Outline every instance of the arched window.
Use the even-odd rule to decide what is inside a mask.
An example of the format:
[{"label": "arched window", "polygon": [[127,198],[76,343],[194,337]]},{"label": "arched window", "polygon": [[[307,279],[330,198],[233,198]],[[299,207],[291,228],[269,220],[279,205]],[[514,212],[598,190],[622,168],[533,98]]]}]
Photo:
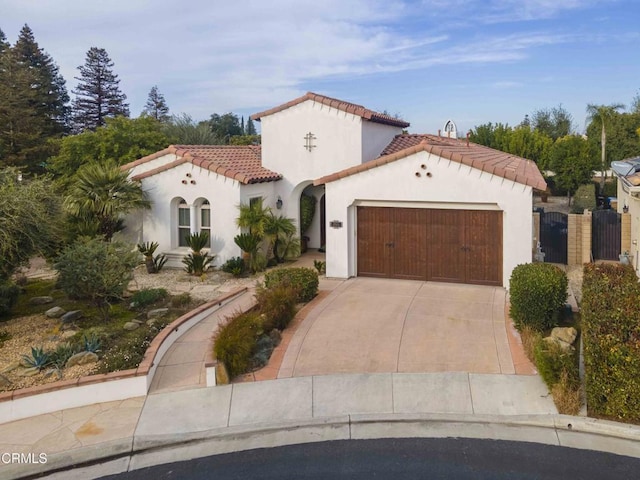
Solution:
[{"label": "arched window", "polygon": [[178,246],[183,247],[188,247],[187,239],[191,232],[190,217],[190,209],[185,200],[181,198],[178,205]]},{"label": "arched window", "polygon": [[206,247],[211,248],[211,215],[210,204],[208,200],[204,200],[200,206],[200,215],[199,217],[200,223],[199,227],[201,232],[205,232],[208,233],[208,241]]}]

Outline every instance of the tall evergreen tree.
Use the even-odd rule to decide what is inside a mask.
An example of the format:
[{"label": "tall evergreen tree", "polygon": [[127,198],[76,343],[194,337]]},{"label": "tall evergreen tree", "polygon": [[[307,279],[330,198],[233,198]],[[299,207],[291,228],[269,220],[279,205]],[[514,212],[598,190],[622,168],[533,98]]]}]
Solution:
[{"label": "tall evergreen tree", "polygon": [[241,119],[241,126],[240,124],[241,130],[241,135],[245,135],[246,134],[245,125],[244,116],[242,116]]},{"label": "tall evergreen tree", "polygon": [[166,122],[170,119],[168,106],[164,97],[158,90],[158,86],[153,86],[149,92],[147,101],[144,109],[142,113],[147,115],[161,122]]},{"label": "tall evergreen tree", "polygon": [[246,124],[245,131],[245,135],[257,135],[257,133],[253,122],[251,118],[252,117],[249,117]]},{"label": "tall evergreen tree", "polygon": [[31,88],[37,91],[35,108],[38,114],[44,117],[46,125],[46,134],[53,135],[61,134],[67,130],[69,109],[68,108],[69,97],[65,85],[65,81],[60,74],[57,66],[49,54],[40,48],[30,27],[26,23],[21,30],[17,41],[14,47],[17,53],[19,61],[23,62],[33,73],[35,81]]},{"label": "tall evergreen tree", "polygon": [[0,31],[0,56],[2,55],[4,51],[8,49],[10,45],[9,44],[6,39],[6,36],[2,30],[1,28]]},{"label": "tall evergreen tree", "polygon": [[105,118],[120,116],[129,117],[129,110],[128,105],[125,101],[127,97],[120,89],[118,76],[112,72],[114,64],[105,49],[91,47],[87,54],[85,64],[78,67],[81,76],[75,78],[80,82],[73,92],[76,96],[73,106],[73,119],[75,131],[93,130],[105,124]]}]

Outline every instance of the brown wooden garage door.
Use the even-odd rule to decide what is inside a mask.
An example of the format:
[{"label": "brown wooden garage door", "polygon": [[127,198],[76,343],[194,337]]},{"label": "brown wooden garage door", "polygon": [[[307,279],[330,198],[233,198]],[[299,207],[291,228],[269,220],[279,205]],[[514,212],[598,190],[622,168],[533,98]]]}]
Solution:
[{"label": "brown wooden garage door", "polygon": [[363,276],[425,280],[502,286],[502,211],[426,209],[379,207],[357,207],[357,249],[358,275]]}]

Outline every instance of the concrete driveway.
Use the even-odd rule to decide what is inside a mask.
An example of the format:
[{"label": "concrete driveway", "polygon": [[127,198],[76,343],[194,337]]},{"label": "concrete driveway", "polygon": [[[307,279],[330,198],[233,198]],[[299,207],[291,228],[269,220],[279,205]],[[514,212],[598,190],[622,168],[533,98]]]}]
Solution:
[{"label": "concrete driveway", "polygon": [[506,330],[504,310],[506,293],[504,288],[414,281],[365,278],[357,278],[339,283],[334,290],[309,313],[292,338],[285,354],[277,378],[340,373],[417,372],[461,372],[515,374]]}]

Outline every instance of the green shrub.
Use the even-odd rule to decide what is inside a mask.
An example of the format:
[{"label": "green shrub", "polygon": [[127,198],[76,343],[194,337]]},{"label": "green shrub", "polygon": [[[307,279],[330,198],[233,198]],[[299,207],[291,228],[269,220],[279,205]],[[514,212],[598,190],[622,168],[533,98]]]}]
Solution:
[{"label": "green shrub", "polygon": [[298,292],[297,302],[307,302],[314,298],[318,292],[319,281],[317,272],[310,268],[300,267],[292,267],[273,270],[265,274],[265,288],[270,289],[282,284],[295,288]]},{"label": "green shrub", "polygon": [[61,369],[65,367],[67,360],[76,353],[76,350],[70,343],[66,342],[58,345],[54,351],[50,352],[50,361],[56,368]]},{"label": "green shrub", "polygon": [[636,422],[640,421],[640,322],[640,285],[632,267],[615,264],[586,264],[584,270],[583,297],[581,306],[587,404],[590,415],[596,415]]},{"label": "green shrub", "polygon": [[279,284],[269,289],[262,286],[257,289],[255,295],[263,324],[263,329],[267,333],[274,329],[282,330],[286,328],[294,317],[296,312],[296,306],[298,294],[297,290],[293,286],[282,284]]},{"label": "green shrub", "polygon": [[0,316],[3,315],[8,314],[16,303],[20,292],[20,288],[14,284],[6,283],[4,284],[0,284]]},{"label": "green shrub", "polygon": [[510,281],[510,314],[518,330],[527,325],[537,331],[543,331],[557,325],[559,314],[564,305],[567,298],[567,290],[568,282],[566,274],[557,266],[545,263],[518,264],[513,270]]},{"label": "green shrub", "polygon": [[4,343],[12,338],[12,336],[8,331],[4,330],[0,330],[0,346],[1,348]]},{"label": "green shrub", "polygon": [[534,355],[536,367],[541,377],[550,389],[559,382],[564,372],[572,386],[577,386],[580,382],[578,369],[577,356],[576,351],[564,351],[558,344],[547,342],[540,337],[534,346]]},{"label": "green shrub", "polygon": [[259,312],[252,311],[250,312],[237,314],[221,326],[216,334],[214,346],[214,353],[217,359],[225,364],[229,374],[232,378],[247,371],[250,366],[252,357],[256,351],[258,337],[263,333],[261,323]]},{"label": "green shrub", "polygon": [[604,187],[604,188],[600,194],[606,197],[617,197],[617,178],[614,177],[613,179],[609,180],[609,179],[605,182]]},{"label": "green shrub", "polygon": [[319,275],[320,274],[325,273],[326,269],[326,262],[324,261],[314,260],[314,267],[317,271]]},{"label": "green shrub", "polygon": [[245,268],[244,260],[240,257],[235,257],[229,259],[223,264],[222,269],[224,272],[232,274],[236,277],[240,276],[244,272]]},{"label": "green shrub", "polygon": [[117,242],[106,242],[98,238],[87,240],[81,240],[64,250],[55,263],[55,268],[59,271],[58,281],[59,287],[72,299],[86,299],[97,307],[105,320],[109,318],[110,304],[113,300],[122,298],[122,295],[133,275],[133,269],[138,263],[138,256],[128,245]]},{"label": "green shrub", "polygon": [[143,307],[151,305],[168,296],[167,290],[163,288],[154,288],[152,289],[143,289],[136,292],[132,295],[131,299],[131,303],[135,305],[136,308]]},{"label": "green shrub", "polygon": [[171,303],[172,307],[177,308],[183,307],[187,305],[191,302],[191,297],[189,293],[185,292],[180,294],[176,295],[171,298]]},{"label": "green shrub", "polygon": [[573,204],[571,209],[572,213],[577,213],[581,214],[586,209],[593,211],[596,207],[596,194],[595,185],[592,183],[579,186],[574,195],[574,199]]},{"label": "green shrub", "polygon": [[316,203],[317,201],[314,195],[308,195],[303,193],[300,198],[300,215],[301,219],[300,224],[300,231],[303,235],[310,227],[313,221],[314,216],[316,208]]}]

